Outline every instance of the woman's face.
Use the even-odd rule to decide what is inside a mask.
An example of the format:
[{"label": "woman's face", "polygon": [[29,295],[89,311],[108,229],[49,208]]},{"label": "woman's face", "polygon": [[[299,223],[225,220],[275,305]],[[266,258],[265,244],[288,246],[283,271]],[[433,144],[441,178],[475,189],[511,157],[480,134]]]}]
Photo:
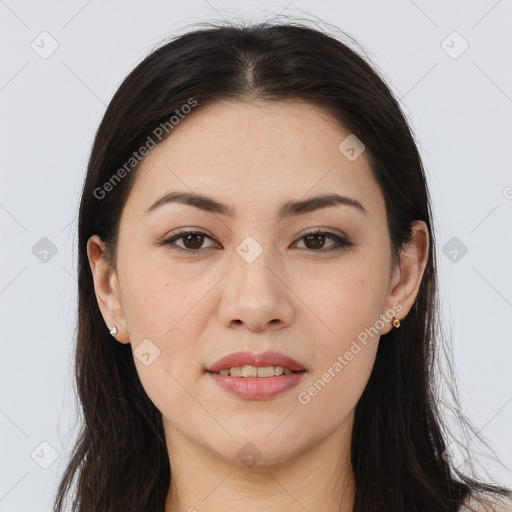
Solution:
[{"label": "woman's face", "polygon": [[[400,270],[392,262],[384,199],[360,145],[320,110],[303,102],[254,103],[248,104],[221,101],[195,110],[173,129],[171,136],[151,150],[143,162],[121,216],[116,269],[108,277],[94,247],[97,237],[91,239],[88,246],[98,299],[107,326],[118,325],[120,342],[131,342],[136,368],[145,391],[162,414],[167,433],[174,439],[184,439],[219,457],[243,462],[243,455],[258,457],[260,464],[281,462],[318,444],[330,434],[350,431],[354,408],[369,378],[381,333],[389,332],[394,315],[403,319],[415,299],[424,263],[413,262]],[[273,368],[260,370],[260,377],[240,377],[209,373],[221,358],[242,351],[254,354],[243,374],[254,375],[254,366],[291,366],[283,357],[293,358],[305,372],[264,377],[286,371]],[[199,194],[208,201],[159,201],[170,193]],[[339,202],[310,202],[315,197],[334,194],[348,198]],[[274,359],[256,358],[267,350],[281,354]],[[243,359],[224,363],[220,366],[244,366]],[[306,202],[303,207],[289,206],[291,202]],[[305,236],[316,229],[325,235]],[[166,245],[161,241],[182,234]],[[197,233],[187,237],[183,232]]]}]

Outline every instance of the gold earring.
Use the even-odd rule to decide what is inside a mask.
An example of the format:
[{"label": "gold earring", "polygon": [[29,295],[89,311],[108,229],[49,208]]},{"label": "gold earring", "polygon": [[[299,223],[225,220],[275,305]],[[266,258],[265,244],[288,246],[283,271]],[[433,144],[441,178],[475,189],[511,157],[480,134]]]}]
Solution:
[{"label": "gold earring", "polygon": [[116,334],[118,333],[118,329],[116,325],[114,325],[114,326],[110,328],[110,333],[114,338],[117,342]]},{"label": "gold earring", "polygon": [[398,328],[400,325],[400,320],[399,318],[395,318],[392,323],[393,323],[394,327]]}]

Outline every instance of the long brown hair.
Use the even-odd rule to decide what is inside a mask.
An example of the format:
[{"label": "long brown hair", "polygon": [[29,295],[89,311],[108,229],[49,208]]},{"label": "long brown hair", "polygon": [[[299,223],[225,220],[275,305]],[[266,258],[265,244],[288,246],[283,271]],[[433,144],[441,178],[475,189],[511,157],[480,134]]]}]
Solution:
[{"label": "long brown hair", "polygon": [[[434,231],[425,174],[412,131],[389,87],[369,63],[346,43],[320,30],[294,21],[281,24],[267,22],[251,25],[228,23],[210,24],[172,39],[148,55],[124,80],[108,106],[94,140],[79,208],[78,271],[78,336],[76,350],[76,383],[83,414],[83,426],[55,498],[54,512],[62,512],[66,497],[71,497],[73,512],[163,512],[171,474],[161,415],[143,389],[136,370],[130,345],[117,344],[110,336],[97,304],[86,248],[89,237],[97,233],[106,242],[111,263],[115,267],[117,237],[121,212],[135,180],[138,164],[126,166],[135,151],[155,137],[155,131],[193,98],[195,110],[220,99],[247,100],[254,98],[275,101],[298,98],[322,107],[365,144],[374,175],[385,199],[390,240],[394,256],[410,241],[412,220],[424,220],[430,231],[429,259],[415,303],[403,325],[381,337],[373,371],[356,408],[351,450],[356,489],[354,512],[455,512],[470,494],[482,491],[504,493],[508,490],[477,481],[450,467],[445,456],[447,445],[433,385],[439,330]],[[122,179],[112,181],[114,173],[123,167]]]}]

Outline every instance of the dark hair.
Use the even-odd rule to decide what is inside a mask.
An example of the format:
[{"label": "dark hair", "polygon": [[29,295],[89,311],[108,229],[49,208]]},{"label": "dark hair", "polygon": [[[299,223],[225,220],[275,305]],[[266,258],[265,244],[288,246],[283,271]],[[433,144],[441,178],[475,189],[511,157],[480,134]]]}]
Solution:
[{"label": "dark hair", "polygon": [[363,142],[374,174],[385,199],[390,240],[394,258],[411,239],[411,222],[422,219],[429,228],[429,258],[415,303],[402,326],[381,337],[373,371],[356,408],[351,450],[356,489],[354,512],[456,512],[467,497],[480,492],[507,493],[508,489],[481,482],[457,471],[445,460],[446,436],[437,407],[434,381],[437,342],[440,338],[434,233],[424,170],[409,124],[387,84],[364,58],[334,36],[294,21],[280,24],[267,22],[250,25],[231,23],[210,24],[172,39],[146,57],[124,80],[109,105],[96,134],[81,197],[78,228],[78,335],[76,351],[76,382],[84,423],[55,498],[54,512],[60,512],[76,478],[72,510],[83,512],[162,512],[171,477],[161,414],[143,390],[134,364],[131,346],[113,342],[98,307],[86,250],[88,238],[97,233],[107,245],[109,260],[115,269],[117,238],[121,213],[136,176],[138,163],[129,159],[165,126],[165,137],[172,135],[169,119],[193,103],[195,110],[218,100],[249,101],[256,99],[272,101],[303,100],[324,110]]}]

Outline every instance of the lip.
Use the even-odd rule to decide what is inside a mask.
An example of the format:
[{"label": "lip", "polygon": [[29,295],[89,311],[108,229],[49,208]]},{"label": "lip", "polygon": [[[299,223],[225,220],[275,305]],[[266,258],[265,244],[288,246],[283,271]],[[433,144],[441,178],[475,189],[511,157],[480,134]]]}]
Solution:
[{"label": "lip", "polygon": [[[307,372],[306,368],[300,363],[290,357],[275,351],[268,351],[257,355],[247,351],[243,351],[230,354],[218,360],[206,370],[210,378],[224,390],[237,397],[249,400],[265,400],[273,398],[297,385]],[[220,370],[235,367],[242,367],[247,365],[260,367],[269,366],[280,366],[296,372],[272,377],[233,377],[219,374]]]},{"label": "lip", "polygon": [[298,385],[301,380],[308,371],[304,370],[292,374],[270,377],[253,378],[225,376],[217,373],[208,372],[208,376],[225,391],[239,398],[250,400],[266,400],[271,399]]},{"label": "lip", "polygon": [[[217,361],[206,370],[212,373],[217,373],[224,369],[233,367],[254,366],[262,367],[267,366],[280,366],[296,372],[300,372],[307,369],[294,359],[278,352],[272,351],[268,351],[260,354],[256,354],[246,351],[242,351],[227,355]],[[268,377],[267,380],[275,378],[273,377]],[[251,378],[243,378],[247,380],[251,380]]]}]

